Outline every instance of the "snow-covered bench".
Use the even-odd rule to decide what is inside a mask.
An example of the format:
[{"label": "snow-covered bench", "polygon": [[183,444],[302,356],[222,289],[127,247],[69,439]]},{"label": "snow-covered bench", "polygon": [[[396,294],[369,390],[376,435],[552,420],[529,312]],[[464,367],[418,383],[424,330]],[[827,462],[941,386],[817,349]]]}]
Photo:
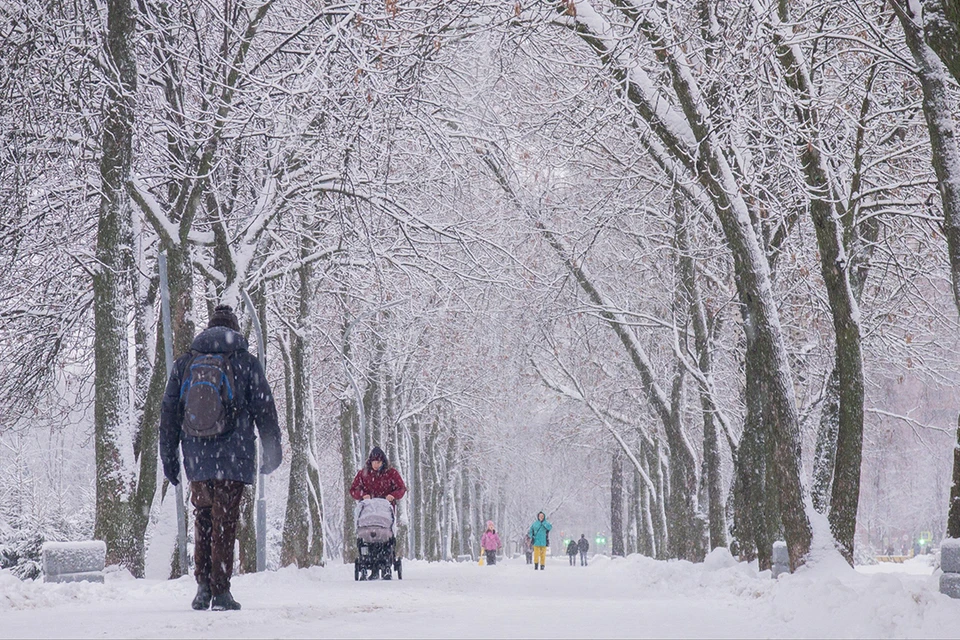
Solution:
[{"label": "snow-covered bench", "polygon": [[69,542],[44,542],[41,551],[41,559],[44,582],[76,582],[81,581],[103,583],[106,548],[104,541],[93,541]]},{"label": "snow-covered bench", "polygon": [[945,538],[941,544],[940,551],[940,567],[943,572],[940,578],[940,592],[952,598],[960,598],[960,539],[950,538]]}]

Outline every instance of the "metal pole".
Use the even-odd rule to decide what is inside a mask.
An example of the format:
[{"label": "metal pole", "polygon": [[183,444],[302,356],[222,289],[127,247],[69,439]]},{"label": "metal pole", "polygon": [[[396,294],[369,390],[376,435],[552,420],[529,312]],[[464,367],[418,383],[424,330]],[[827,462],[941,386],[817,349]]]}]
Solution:
[{"label": "metal pole", "polygon": [[[257,572],[265,571],[266,567],[266,511],[265,488],[265,477],[264,473],[259,473],[256,508],[256,532]],[[262,367],[266,368],[264,336],[256,308],[246,290],[242,290],[241,294],[250,313],[257,340],[257,350],[258,358]],[[259,459],[262,465],[262,447],[258,447]]]},{"label": "metal pole", "polygon": [[[169,290],[167,272],[167,262],[165,252],[161,252],[158,257],[158,268],[160,280],[161,300],[161,312],[164,341],[164,350],[167,378],[171,375],[174,363]],[[181,576],[187,574],[187,540],[186,519],[182,479],[186,476],[181,472],[181,482],[175,486],[175,492],[178,533],[177,540],[180,572]],[[177,456],[179,460],[180,454],[178,446]]]}]

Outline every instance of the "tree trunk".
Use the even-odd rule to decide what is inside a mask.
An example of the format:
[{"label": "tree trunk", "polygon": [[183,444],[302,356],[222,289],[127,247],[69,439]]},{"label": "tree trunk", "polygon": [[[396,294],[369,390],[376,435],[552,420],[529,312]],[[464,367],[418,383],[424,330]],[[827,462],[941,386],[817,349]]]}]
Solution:
[{"label": "tree trunk", "polygon": [[612,459],[611,482],[611,528],[610,535],[612,556],[624,556],[623,525],[623,506],[624,502],[623,489],[623,455],[620,446],[614,448]]},{"label": "tree trunk", "polygon": [[[311,446],[314,438],[312,419],[308,398],[309,344],[305,336],[309,325],[312,268],[308,259],[313,252],[314,244],[307,232],[302,237],[300,251],[301,267],[297,270],[299,303],[296,330],[289,330],[290,358],[289,374],[291,381],[293,408],[292,414],[293,422],[289,425],[291,462],[287,501],[281,548],[281,566],[295,564],[300,568],[322,563],[322,516],[317,483],[311,482],[311,463],[314,458]],[[313,548],[318,539],[320,543],[320,549]]]},{"label": "tree trunk", "polygon": [[122,564],[140,576],[143,572],[143,538],[135,535],[132,525],[132,495],[136,485],[131,464],[132,412],[129,403],[129,388],[126,322],[133,274],[132,253],[132,221],[126,187],[131,172],[137,80],[137,67],[134,44],[136,20],[130,0],[108,0],[105,41],[108,59],[106,94],[103,101],[100,171],[101,187],[96,253],[98,267],[93,279],[95,334],[94,338],[95,384],[94,412],[97,483],[94,536],[107,544],[107,564]]},{"label": "tree trunk", "polygon": [[355,402],[351,399],[341,399],[340,406],[340,437],[344,508],[343,529],[343,563],[352,564],[356,558],[356,534],[354,518],[354,500],[350,493],[350,488],[355,475],[356,457],[354,450],[354,444],[358,421],[358,417]]},{"label": "tree trunk", "polygon": [[243,574],[257,573],[256,513],[256,485],[245,485],[243,491],[240,507],[240,515],[237,532],[238,553],[239,557],[238,573]]},{"label": "tree trunk", "polygon": [[640,481],[639,472],[634,468],[628,481],[630,485],[630,489],[627,500],[628,516],[626,553],[629,555],[640,552],[641,525],[640,506]]},{"label": "tree trunk", "polygon": [[950,491],[950,500],[947,523],[946,534],[948,538],[960,539],[960,419],[958,419],[957,436],[957,442],[954,449],[953,456],[953,460],[952,483]]},{"label": "tree trunk", "polygon": [[773,540],[768,537],[765,524],[765,490],[767,467],[765,423],[763,419],[764,391],[761,380],[756,371],[760,364],[748,344],[745,354],[745,393],[746,415],[734,471],[734,531],[737,539],[741,560],[750,561],[757,558],[761,571],[771,567],[772,546]]},{"label": "tree trunk", "polygon": [[646,450],[650,477],[657,490],[655,494],[650,495],[653,537],[652,541],[655,549],[654,558],[664,560],[670,557],[667,550],[669,542],[669,530],[667,524],[667,511],[668,491],[664,474],[659,442],[655,442],[654,447]]},{"label": "tree trunk", "polygon": [[704,474],[701,480],[706,486],[709,529],[709,549],[727,545],[725,512],[723,500],[721,464],[718,435],[715,421],[716,407],[711,391],[704,382],[712,380],[712,364],[709,329],[707,322],[707,312],[705,308],[695,264],[692,254],[684,203],[678,199],[675,204],[676,212],[677,247],[679,255],[679,268],[681,280],[687,297],[694,331],[698,365],[702,379],[699,385],[703,426],[703,460]]},{"label": "tree trunk", "polygon": [[829,376],[825,390],[815,450],[812,495],[812,502],[815,509],[822,514],[828,513],[836,463],[836,450],[840,408],[839,393],[839,377],[835,367]]},{"label": "tree trunk", "polygon": [[940,58],[955,80],[960,84],[960,0],[923,0],[924,37],[927,44]]}]

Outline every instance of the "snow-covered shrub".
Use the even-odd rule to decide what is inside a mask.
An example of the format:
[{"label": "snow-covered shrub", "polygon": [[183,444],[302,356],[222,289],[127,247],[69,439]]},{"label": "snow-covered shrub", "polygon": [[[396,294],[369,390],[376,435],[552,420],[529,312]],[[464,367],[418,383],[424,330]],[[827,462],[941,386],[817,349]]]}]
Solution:
[{"label": "snow-covered shrub", "polygon": [[23,580],[30,580],[38,578],[41,573],[41,548],[44,541],[44,535],[37,533],[12,532],[12,536],[0,540],[0,569],[7,569],[15,576]]}]

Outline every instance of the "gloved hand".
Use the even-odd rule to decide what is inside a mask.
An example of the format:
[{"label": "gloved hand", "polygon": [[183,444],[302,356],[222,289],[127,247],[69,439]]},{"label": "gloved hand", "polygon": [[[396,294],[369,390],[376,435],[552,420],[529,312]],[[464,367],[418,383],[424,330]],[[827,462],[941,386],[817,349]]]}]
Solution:
[{"label": "gloved hand", "polygon": [[180,466],[180,462],[176,460],[169,463],[163,463],[163,469],[164,475],[171,484],[175,486],[179,484]]},{"label": "gloved hand", "polygon": [[261,452],[262,456],[262,463],[259,472],[266,475],[270,474],[278,468],[282,461],[282,452],[279,441],[264,439],[263,448]]}]

